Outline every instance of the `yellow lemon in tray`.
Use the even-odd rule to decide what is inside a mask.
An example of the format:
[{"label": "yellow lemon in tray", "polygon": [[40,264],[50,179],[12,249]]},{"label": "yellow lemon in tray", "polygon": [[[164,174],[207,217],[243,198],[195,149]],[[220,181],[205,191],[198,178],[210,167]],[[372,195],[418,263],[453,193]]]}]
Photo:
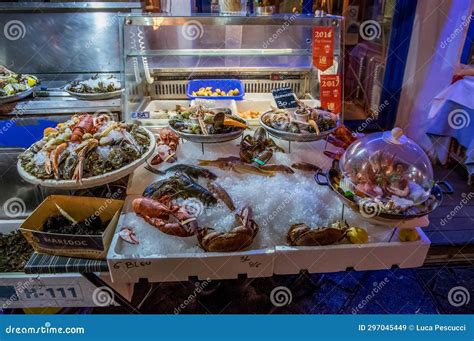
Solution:
[{"label": "yellow lemon in tray", "polygon": [[368,242],[368,234],[366,230],[362,228],[358,227],[350,227],[347,232],[347,237],[351,243],[356,244],[364,244]]},{"label": "yellow lemon in tray", "polygon": [[407,242],[416,241],[420,239],[420,236],[416,229],[401,229],[400,228],[398,237],[401,242]]}]

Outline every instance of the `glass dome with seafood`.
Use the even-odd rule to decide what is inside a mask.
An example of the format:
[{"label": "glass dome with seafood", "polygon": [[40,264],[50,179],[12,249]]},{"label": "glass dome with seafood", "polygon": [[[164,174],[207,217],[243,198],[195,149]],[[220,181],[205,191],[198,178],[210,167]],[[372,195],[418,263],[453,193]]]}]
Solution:
[{"label": "glass dome with seafood", "polygon": [[395,128],[391,131],[369,134],[351,144],[340,159],[340,170],[345,181],[351,191],[356,195],[363,198],[375,198],[383,202],[406,208],[420,204],[428,199],[434,183],[432,165],[426,153],[412,140],[405,136],[401,128]]}]

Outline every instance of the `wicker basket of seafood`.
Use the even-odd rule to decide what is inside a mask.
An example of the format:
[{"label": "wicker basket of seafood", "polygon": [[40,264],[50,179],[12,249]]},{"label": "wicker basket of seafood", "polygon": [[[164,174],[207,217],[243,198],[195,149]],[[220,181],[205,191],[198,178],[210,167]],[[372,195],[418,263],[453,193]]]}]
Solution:
[{"label": "wicker basket of seafood", "polygon": [[18,74],[10,70],[3,66],[0,66],[0,104],[16,101],[24,98],[29,96],[33,91],[33,87],[40,82],[35,76],[23,74]]},{"label": "wicker basket of seafood", "polygon": [[452,193],[452,188],[447,182],[441,182],[437,184],[433,181],[433,170],[428,157],[421,148],[403,134],[402,129],[395,128],[390,132],[373,133],[354,141],[342,155],[340,161],[326,174],[319,172],[314,179],[321,185],[329,185],[339,196],[343,202],[366,218],[371,219],[402,220],[418,218],[427,215],[440,205],[444,193]]},{"label": "wicker basket of seafood", "polygon": [[297,110],[283,109],[274,109],[265,113],[260,116],[260,124],[273,136],[283,140],[301,142],[310,142],[326,138],[329,134],[333,132],[338,122],[338,115],[332,113],[321,109],[311,107],[299,100]]},{"label": "wicker basket of seafood", "polygon": [[120,97],[122,92],[120,80],[118,80],[114,75],[108,76],[101,76],[95,75],[89,79],[80,81],[74,81],[70,83],[65,86],[64,90],[71,95],[80,99],[91,100],[96,100],[109,99],[113,98]]},{"label": "wicker basket of seafood", "polygon": [[155,138],[152,133],[136,124],[121,123],[113,121],[109,116],[104,114],[96,116],[88,114],[75,115],[69,120],[56,126],[45,129],[43,138],[34,144],[20,155],[17,165],[18,172],[28,182],[46,187],[69,189],[87,188],[102,185],[119,179],[129,174],[153,153],[155,146]]},{"label": "wicker basket of seafood", "polygon": [[216,108],[212,109],[208,109],[198,103],[186,109],[182,108],[173,119],[169,121],[170,128],[182,138],[189,141],[199,143],[214,143],[231,141],[241,136],[244,131],[248,127],[246,121],[233,114],[231,110],[227,108],[220,109]]}]

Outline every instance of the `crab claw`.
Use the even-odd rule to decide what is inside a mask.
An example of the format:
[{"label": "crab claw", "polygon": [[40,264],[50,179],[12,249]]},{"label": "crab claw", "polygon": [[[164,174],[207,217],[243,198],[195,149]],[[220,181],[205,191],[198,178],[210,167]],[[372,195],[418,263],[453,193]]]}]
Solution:
[{"label": "crab claw", "polygon": [[120,238],[129,243],[135,245],[139,244],[139,241],[137,236],[136,235],[135,231],[131,228],[127,227],[123,227],[120,231],[119,234]]}]

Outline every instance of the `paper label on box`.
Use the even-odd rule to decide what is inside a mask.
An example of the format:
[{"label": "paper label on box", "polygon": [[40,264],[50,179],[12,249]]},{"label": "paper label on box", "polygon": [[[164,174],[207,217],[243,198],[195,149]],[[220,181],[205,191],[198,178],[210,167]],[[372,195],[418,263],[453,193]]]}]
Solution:
[{"label": "paper label on box", "polygon": [[340,75],[320,75],[321,82],[320,87],[320,95],[321,107],[334,113],[341,113],[341,92]]},{"label": "paper label on box", "polygon": [[47,249],[72,249],[97,250],[102,251],[104,248],[101,236],[80,236],[57,234],[38,232],[32,231],[33,240],[40,246]]},{"label": "paper label on box", "polygon": [[322,71],[326,70],[333,65],[334,53],[334,31],[333,27],[314,27],[312,32],[313,36],[313,49],[312,51],[313,65],[317,68]]}]

